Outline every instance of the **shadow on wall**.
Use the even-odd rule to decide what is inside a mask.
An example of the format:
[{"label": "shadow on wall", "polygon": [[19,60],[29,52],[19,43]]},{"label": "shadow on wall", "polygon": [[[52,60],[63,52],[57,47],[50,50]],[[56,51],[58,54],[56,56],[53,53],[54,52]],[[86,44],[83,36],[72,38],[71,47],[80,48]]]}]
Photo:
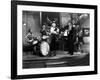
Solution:
[{"label": "shadow on wall", "polygon": [[71,19],[71,17],[69,13],[62,12],[64,13],[60,13],[60,20],[61,18],[60,23],[62,27],[63,27],[67,25],[67,24]]}]

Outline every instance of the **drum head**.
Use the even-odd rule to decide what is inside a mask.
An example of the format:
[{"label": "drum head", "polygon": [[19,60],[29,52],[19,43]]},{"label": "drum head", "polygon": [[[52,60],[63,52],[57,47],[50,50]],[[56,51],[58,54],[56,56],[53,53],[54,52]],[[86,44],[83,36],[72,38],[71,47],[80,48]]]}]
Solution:
[{"label": "drum head", "polygon": [[49,45],[46,41],[42,41],[44,42],[41,42],[40,47],[41,54],[44,56],[47,56],[49,53],[50,49]]}]

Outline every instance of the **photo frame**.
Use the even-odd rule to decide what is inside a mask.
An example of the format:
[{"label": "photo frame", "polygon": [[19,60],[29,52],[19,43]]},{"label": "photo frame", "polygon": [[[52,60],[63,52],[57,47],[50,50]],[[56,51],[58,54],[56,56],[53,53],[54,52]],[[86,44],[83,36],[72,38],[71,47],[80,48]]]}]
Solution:
[{"label": "photo frame", "polygon": [[[72,4],[54,3],[42,2],[24,1],[11,1],[11,78],[14,79],[34,78],[52,77],[67,76],[84,75],[97,74],[97,6],[95,5],[90,5]],[[71,21],[69,20],[68,21],[64,18],[71,19],[73,26],[77,24],[74,24],[78,21],[73,19],[78,19],[73,16],[78,15],[80,20],[79,19],[80,23],[76,25],[85,26],[82,30],[85,37],[89,37],[89,41],[88,40],[87,38],[84,38],[85,42],[89,42],[89,47],[89,52],[84,52],[83,50],[83,53],[89,53],[88,56],[87,64],[85,64],[85,60],[87,59],[83,59],[83,56],[82,56],[75,58],[75,57],[80,54],[72,55],[70,55],[66,57],[62,55],[60,57],[61,59],[55,57],[45,57],[45,54],[42,54],[42,57],[34,57],[30,55],[31,53],[27,53],[26,52],[24,57],[24,51],[23,40],[24,30],[23,26],[28,26],[27,29],[25,27],[26,32],[24,33],[26,34],[30,27],[33,26],[37,26],[37,27],[35,27],[39,29],[32,28],[35,34],[37,29],[37,31],[41,29],[42,28],[38,28],[38,27],[48,23],[48,27],[49,25],[48,21],[49,22],[53,23],[53,21],[55,21],[57,22],[57,26],[65,26],[64,20],[66,22]],[[84,22],[84,24],[82,25],[83,21],[81,20],[83,20],[87,22],[85,17],[81,18],[83,16],[88,16],[89,21],[88,24]],[[55,67],[51,67],[50,68],[51,64],[57,64]],[[78,60],[83,60],[84,61],[79,63],[78,63]],[[53,60],[53,62],[49,63],[48,64],[49,60]],[[71,60],[69,59],[76,60],[76,62],[70,61]],[[36,54],[39,55],[38,53],[39,49],[38,51],[37,49]],[[52,63],[56,60],[57,61],[56,63]],[[63,60],[64,62],[64,64],[60,61]],[[40,61],[40,63],[36,62],[33,61]],[[28,49],[28,48],[25,47],[25,50]],[[88,29],[86,26],[89,26]],[[60,64],[61,62],[61,65],[57,65]],[[66,13],[67,15],[67,16],[65,15]],[[90,31],[89,32],[89,33],[86,32]],[[60,67],[56,67],[56,66],[58,66]],[[35,35],[37,35],[36,33]],[[26,54],[30,54],[28,55]],[[81,57],[82,59],[80,59]],[[78,66],[75,66],[76,65]]]}]

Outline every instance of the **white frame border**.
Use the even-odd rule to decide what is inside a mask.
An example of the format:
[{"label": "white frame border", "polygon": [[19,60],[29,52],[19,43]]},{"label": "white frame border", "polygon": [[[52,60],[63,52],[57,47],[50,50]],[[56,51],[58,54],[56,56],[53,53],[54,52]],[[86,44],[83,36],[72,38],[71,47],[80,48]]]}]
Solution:
[{"label": "white frame border", "polygon": [[[36,74],[40,74],[55,73],[60,73],[64,72],[62,73],[67,72],[65,73],[70,72],[79,72],[83,71],[81,72],[86,71],[94,71],[94,9],[86,9],[74,8],[70,8],[54,7],[38,6],[29,6],[21,5],[17,5],[17,25],[18,23],[17,28],[17,37],[18,35],[17,40],[17,47],[18,45],[17,52],[17,75],[23,75]],[[89,13],[90,15],[90,28],[91,26],[90,31],[90,66],[84,66],[68,67],[64,67],[48,68],[39,68],[35,69],[37,68],[27,69],[23,69],[22,66],[22,12],[23,10],[30,11],[42,11],[57,12],[68,12],[73,13],[71,12],[76,13]]]}]

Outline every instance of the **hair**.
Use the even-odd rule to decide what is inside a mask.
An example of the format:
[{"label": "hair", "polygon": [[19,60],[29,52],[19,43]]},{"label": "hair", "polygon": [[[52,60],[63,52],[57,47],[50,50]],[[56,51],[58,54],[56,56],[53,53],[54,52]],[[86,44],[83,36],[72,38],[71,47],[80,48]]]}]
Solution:
[{"label": "hair", "polygon": [[27,30],[29,31],[27,32],[32,33],[31,29],[32,30],[31,28]]}]

